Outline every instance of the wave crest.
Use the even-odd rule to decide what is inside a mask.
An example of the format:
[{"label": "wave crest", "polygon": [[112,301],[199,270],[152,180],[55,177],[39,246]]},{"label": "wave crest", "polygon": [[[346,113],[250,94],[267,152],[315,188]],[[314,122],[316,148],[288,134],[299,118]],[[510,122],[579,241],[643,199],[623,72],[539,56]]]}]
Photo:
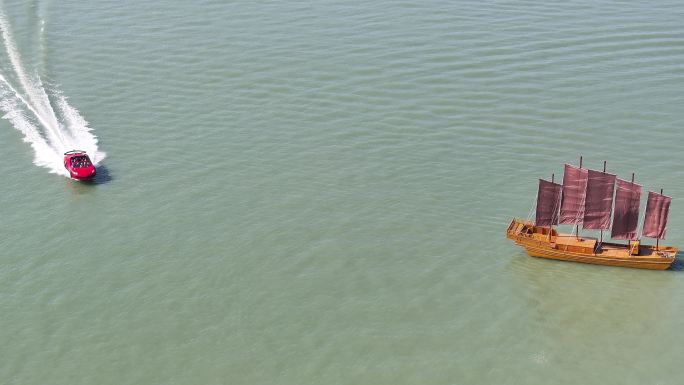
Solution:
[{"label": "wave crest", "polygon": [[[95,165],[99,164],[107,155],[98,149],[98,141],[87,122],[74,107],[69,104],[66,96],[54,87],[46,87],[37,73],[32,77],[27,74],[19,51],[14,41],[11,28],[4,11],[0,9],[0,32],[6,55],[7,63],[0,70],[0,108],[4,113],[2,118],[8,120],[12,126],[24,135],[23,140],[31,145],[34,152],[34,164],[46,168],[53,173],[68,176],[68,172],[63,167],[63,152],[75,149],[86,151]],[[44,42],[40,42],[40,46],[45,46]],[[45,22],[41,21],[41,28]],[[41,35],[41,40],[45,38]]]}]

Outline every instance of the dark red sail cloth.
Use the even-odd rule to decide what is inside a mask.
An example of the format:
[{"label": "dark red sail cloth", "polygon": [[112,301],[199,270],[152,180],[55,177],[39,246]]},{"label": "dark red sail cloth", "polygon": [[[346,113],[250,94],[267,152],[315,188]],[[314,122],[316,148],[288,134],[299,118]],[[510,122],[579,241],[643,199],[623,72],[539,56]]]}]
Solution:
[{"label": "dark red sail cloth", "polygon": [[611,237],[615,239],[632,240],[637,239],[637,233],[639,210],[640,202],[641,186],[621,179],[617,178],[613,219],[613,223],[611,229]]},{"label": "dark red sail cloth", "polygon": [[646,237],[661,239],[664,239],[671,200],[671,197],[666,196],[653,192],[649,191],[648,199],[646,209],[642,234]]},{"label": "dark red sail cloth", "polygon": [[558,224],[558,215],[561,196],[562,186],[559,184],[540,179],[537,199],[535,225],[547,227]]},{"label": "dark red sail cloth", "polygon": [[588,176],[588,170],[575,167],[565,163],[562,192],[562,198],[560,210],[560,215],[559,224],[577,224],[582,223],[584,215],[585,196]]},{"label": "dark red sail cloth", "polygon": [[583,225],[583,229],[608,229],[610,225],[614,187],[616,176],[614,175],[592,170],[588,170],[588,178],[585,202]]}]

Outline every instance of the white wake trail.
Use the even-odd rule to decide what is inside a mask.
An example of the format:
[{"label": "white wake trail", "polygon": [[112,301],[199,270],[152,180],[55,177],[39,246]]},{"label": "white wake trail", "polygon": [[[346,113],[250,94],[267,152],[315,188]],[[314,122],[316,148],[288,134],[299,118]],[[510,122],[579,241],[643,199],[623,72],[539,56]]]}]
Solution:
[{"label": "white wake trail", "polygon": [[[105,153],[98,150],[97,140],[87,122],[74,107],[70,106],[66,98],[61,92],[45,87],[37,74],[33,77],[28,76],[13,37],[5,12],[0,9],[0,31],[10,67],[0,69],[0,109],[5,113],[3,118],[9,121],[13,127],[24,134],[24,141],[30,143],[35,153],[34,164],[48,168],[51,172],[68,176],[62,164],[63,153],[74,149],[86,151],[96,165],[104,159]],[[16,82],[14,86],[12,80],[7,75],[12,75]],[[40,33],[41,45],[45,35]]]}]

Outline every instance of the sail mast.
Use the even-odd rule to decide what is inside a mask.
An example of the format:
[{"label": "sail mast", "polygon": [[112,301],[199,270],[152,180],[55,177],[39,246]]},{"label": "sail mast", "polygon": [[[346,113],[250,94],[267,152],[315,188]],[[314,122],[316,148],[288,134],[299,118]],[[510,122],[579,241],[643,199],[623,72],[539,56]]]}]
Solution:
[{"label": "sail mast", "polygon": [[[553,223],[554,221],[552,220],[549,227],[548,241],[551,242],[551,235],[553,228]],[[555,173],[552,173],[551,183],[553,184],[554,182]],[[555,208],[554,210],[554,215],[555,213]]]},{"label": "sail mast", "polygon": [[[575,231],[576,239],[579,239],[579,223],[576,223],[575,226]],[[579,167],[580,171],[582,168],[583,158],[584,157],[580,156]],[[585,191],[586,189],[586,182],[585,184]],[[586,191],[585,192],[586,194]]]},{"label": "sail mast", "polygon": [[[583,222],[585,201],[588,177],[588,170],[581,168],[582,162],[582,158],[580,158],[580,168],[567,164],[564,165],[564,172],[562,184],[562,196],[560,208],[560,213],[558,223],[571,225],[577,228],[577,225]],[[578,229],[573,229],[573,230],[578,237]]]},{"label": "sail mast", "polygon": [[[629,240],[628,243],[628,248],[629,250],[628,253],[630,257],[632,254],[632,240]],[[632,174],[631,183],[634,184],[634,179],[635,175],[634,171]],[[638,244],[637,243],[636,250],[637,255],[639,252],[638,248]],[[638,222],[638,213],[637,215],[637,224]],[[640,196],[638,200],[639,202],[640,200]]]},{"label": "sail mast", "polygon": [[[659,238],[656,238],[656,251],[660,250],[659,249]],[[663,190],[661,187],[660,192],[660,194],[663,195]]]},{"label": "sail mast", "polygon": [[664,239],[669,212],[670,203],[672,198],[663,195],[661,190],[661,194],[649,191],[649,192],[642,234],[645,237],[656,238],[656,250],[659,250],[659,239]]},{"label": "sail mast", "polygon": [[[562,188],[562,185],[542,179],[539,179],[539,187],[537,196],[537,200],[535,221],[535,225],[541,227],[549,227],[549,234],[554,224],[558,224],[558,213]],[[555,180],[555,175],[553,175],[551,180]]]},{"label": "sail mast", "polygon": [[[660,250],[659,249],[659,238],[656,238],[656,251]],[[660,194],[663,195],[663,190],[661,187],[660,192]]]},{"label": "sail mast", "polygon": [[[603,229],[601,229],[600,232],[600,244],[602,244],[603,236]],[[604,160],[603,171],[604,175],[606,171],[606,163],[608,162]]]},{"label": "sail mast", "polygon": [[638,220],[641,191],[641,186],[634,183],[634,173],[630,182],[616,178],[616,190],[614,200],[614,210],[611,233],[611,237],[615,239],[632,240],[636,239],[637,234]]},{"label": "sail mast", "polygon": [[[587,187],[585,197],[583,224],[583,229],[601,230],[601,243],[603,230],[609,229],[611,224],[611,219],[612,207],[616,176],[605,172],[597,171],[589,169],[588,172]],[[605,171],[606,162],[604,162],[604,169]]]}]

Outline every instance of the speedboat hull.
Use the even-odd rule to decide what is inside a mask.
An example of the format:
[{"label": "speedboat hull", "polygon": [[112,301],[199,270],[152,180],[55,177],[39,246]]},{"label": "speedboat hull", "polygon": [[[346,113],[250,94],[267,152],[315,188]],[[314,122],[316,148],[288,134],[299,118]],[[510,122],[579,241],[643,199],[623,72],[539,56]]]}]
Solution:
[{"label": "speedboat hull", "polygon": [[71,178],[77,180],[89,180],[96,176],[96,169],[85,151],[73,150],[65,153],[64,156],[64,167],[69,173]]}]

